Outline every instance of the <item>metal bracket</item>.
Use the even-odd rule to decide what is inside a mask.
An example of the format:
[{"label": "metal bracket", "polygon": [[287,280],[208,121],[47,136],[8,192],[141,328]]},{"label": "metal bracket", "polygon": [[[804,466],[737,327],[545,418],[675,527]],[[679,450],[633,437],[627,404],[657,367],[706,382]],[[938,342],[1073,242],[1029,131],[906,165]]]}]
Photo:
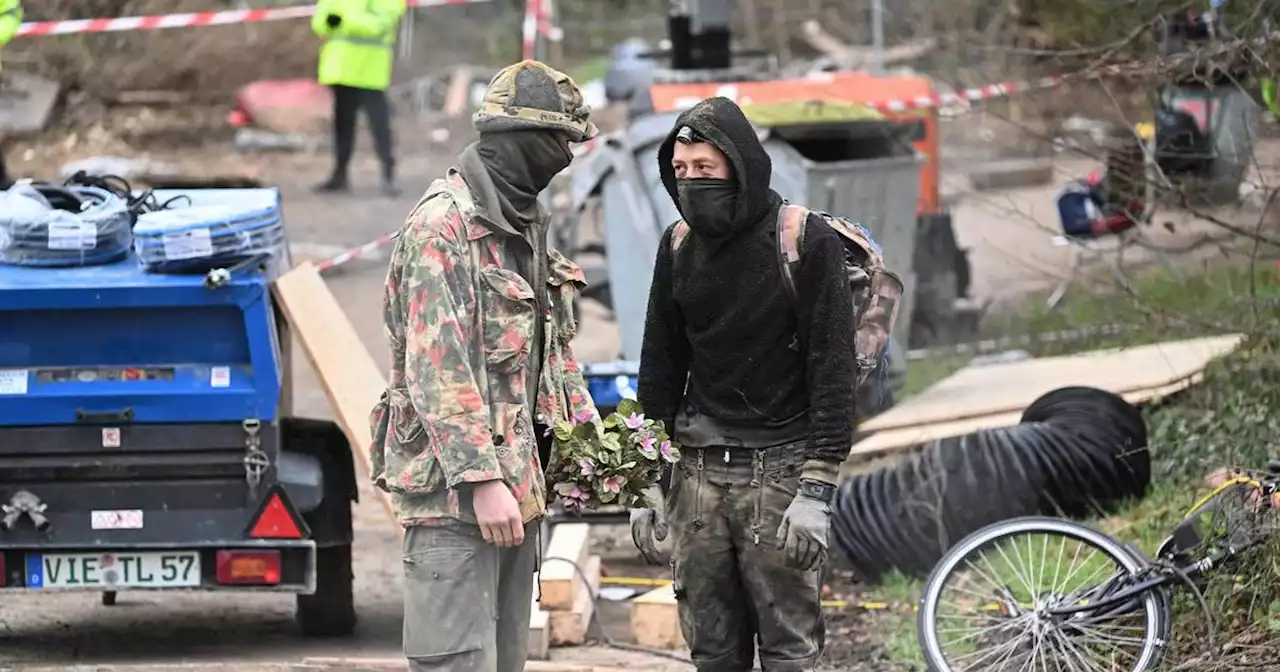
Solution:
[{"label": "metal bracket", "polygon": [[271,465],[270,458],[261,448],[261,439],[260,435],[261,423],[259,419],[245,419],[242,425],[246,434],[246,451],[243,459],[246,475],[246,481],[252,494],[260,484],[263,475]]}]

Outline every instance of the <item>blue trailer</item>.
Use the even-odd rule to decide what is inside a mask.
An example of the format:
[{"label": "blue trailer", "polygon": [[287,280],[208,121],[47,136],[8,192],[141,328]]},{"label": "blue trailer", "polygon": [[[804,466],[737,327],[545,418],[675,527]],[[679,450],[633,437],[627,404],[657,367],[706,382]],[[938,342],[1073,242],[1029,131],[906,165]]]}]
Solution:
[{"label": "blue trailer", "polygon": [[[341,430],[331,422],[290,417],[289,330],[269,291],[272,280],[288,266],[287,252],[206,273],[164,274],[144,271],[134,256],[103,265],[55,268],[0,266],[0,591],[97,591],[109,606],[119,592],[150,590],[215,590],[270,591],[296,594],[298,624],[305,635],[345,635],[353,630],[351,504],[357,497],[351,450]],[[197,203],[280,203],[276,189],[183,191]],[[159,201],[177,194],[156,192]]]}]

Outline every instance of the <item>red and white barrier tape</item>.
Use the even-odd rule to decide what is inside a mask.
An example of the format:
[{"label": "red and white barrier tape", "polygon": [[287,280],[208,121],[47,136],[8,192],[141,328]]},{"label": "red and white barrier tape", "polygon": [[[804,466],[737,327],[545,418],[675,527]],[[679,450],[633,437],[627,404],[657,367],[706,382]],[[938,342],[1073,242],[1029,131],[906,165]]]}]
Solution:
[{"label": "red and white barrier tape", "polygon": [[551,0],[526,0],[522,28],[522,58],[527,59],[535,59],[537,40],[539,36],[545,37],[554,42],[559,42],[563,36],[563,32],[554,25],[554,7]]},{"label": "red and white barrier tape", "polygon": [[[306,18],[314,14],[315,5],[288,7],[143,16],[36,22],[23,23],[20,27],[16,37],[154,30],[172,28],[238,24]],[[489,0],[406,0],[406,6],[421,7],[485,2]]]},{"label": "red and white barrier tape", "polygon": [[316,264],[318,272],[322,273],[331,269],[367,255],[392,242],[398,234],[387,234],[375,240],[347,251]]},{"label": "red and white barrier tape", "polygon": [[[883,112],[899,112],[942,108],[955,105],[1005,97],[1018,93],[1055,88],[1065,82],[1107,75],[1121,75],[1148,67],[1144,62],[1101,67],[1085,72],[1052,76],[1026,81],[1000,83],[908,99],[894,99],[865,103],[866,107]],[[572,147],[574,158],[590,153],[610,136],[606,134]],[[732,84],[725,84],[717,89],[716,94],[737,100],[737,88]],[[676,108],[686,108],[698,103],[700,99],[676,100]]]}]

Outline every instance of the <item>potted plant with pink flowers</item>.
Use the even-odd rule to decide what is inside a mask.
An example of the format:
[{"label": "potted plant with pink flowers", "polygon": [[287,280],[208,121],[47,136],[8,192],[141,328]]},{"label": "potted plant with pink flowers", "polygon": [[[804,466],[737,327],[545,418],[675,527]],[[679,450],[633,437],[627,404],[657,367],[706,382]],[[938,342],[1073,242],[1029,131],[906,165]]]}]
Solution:
[{"label": "potted plant with pink flowers", "polygon": [[668,434],[662,421],[646,418],[640,404],[633,400],[623,400],[613,412],[598,422],[588,414],[579,414],[572,422],[560,421],[552,428],[554,439],[553,455],[548,477],[566,510],[576,512],[608,505],[630,507],[642,505],[642,493],[657,482],[666,466],[680,461],[680,451]]}]

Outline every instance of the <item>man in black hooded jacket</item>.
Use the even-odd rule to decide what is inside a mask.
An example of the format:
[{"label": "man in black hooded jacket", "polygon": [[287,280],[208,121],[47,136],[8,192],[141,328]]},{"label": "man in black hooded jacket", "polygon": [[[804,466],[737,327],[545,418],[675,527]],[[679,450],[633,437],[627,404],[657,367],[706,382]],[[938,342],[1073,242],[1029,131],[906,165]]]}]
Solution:
[{"label": "man in black hooded jacket", "polygon": [[638,395],[647,415],[666,421],[685,452],[666,494],[647,492],[647,508],[632,511],[632,538],[651,563],[669,525],[674,540],[673,575],[683,633],[698,670],[751,670],[757,637],[763,670],[812,670],[824,648],[825,632],[821,602],[831,503],[840,463],[849,455],[855,418],[854,318],[840,237],[819,216],[806,220],[794,301],[785,289],[775,228],[782,198],[770,189],[771,161],[743,112],[729,99],[718,97],[705,100],[681,115],[658,153],[662,180],[692,232],[673,250],[674,225],[664,233],[656,258],[643,343]]}]

